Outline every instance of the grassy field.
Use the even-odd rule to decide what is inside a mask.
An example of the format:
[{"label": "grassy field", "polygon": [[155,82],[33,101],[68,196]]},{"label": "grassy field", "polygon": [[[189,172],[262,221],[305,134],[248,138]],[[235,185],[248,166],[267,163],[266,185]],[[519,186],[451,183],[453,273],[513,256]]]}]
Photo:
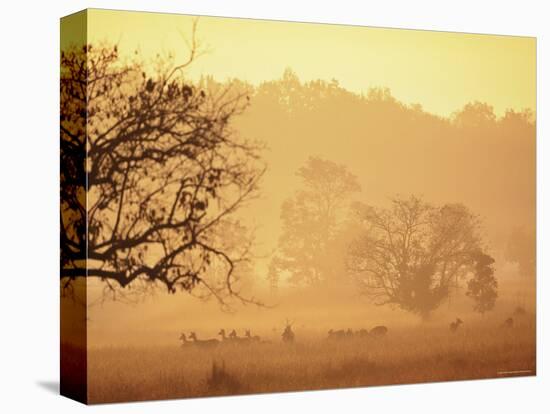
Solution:
[{"label": "grassy field", "polygon": [[93,403],[190,397],[319,389],[489,378],[536,374],[535,326],[534,319],[527,318],[511,330],[484,323],[466,327],[453,335],[446,326],[419,325],[415,328],[390,329],[386,339],[351,339],[336,341],[327,340],[320,335],[302,335],[296,329],[296,343],[292,345],[281,343],[279,338],[273,338],[271,343],[245,345],[224,344],[210,350],[200,349],[194,346],[180,347],[99,347],[90,349],[88,355],[88,369],[89,401]]}]

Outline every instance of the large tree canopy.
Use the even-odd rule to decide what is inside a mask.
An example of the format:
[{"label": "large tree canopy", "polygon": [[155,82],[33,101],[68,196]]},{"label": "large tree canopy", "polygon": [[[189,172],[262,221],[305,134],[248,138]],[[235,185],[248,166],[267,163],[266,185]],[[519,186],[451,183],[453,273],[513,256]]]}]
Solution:
[{"label": "large tree canopy", "polygon": [[346,167],[327,160],[311,157],[304,167],[300,168],[297,173],[302,182],[303,187],[283,203],[281,210],[282,227],[283,231],[278,244],[278,251],[271,263],[269,271],[269,277],[274,278],[285,272],[289,274],[290,281],[296,284],[317,284],[327,279],[336,261],[337,254],[334,243],[341,229],[341,222],[351,195],[361,189],[356,177],[348,171]]},{"label": "large tree canopy", "polygon": [[370,297],[378,304],[390,304],[426,318],[450,295],[452,288],[459,286],[462,280],[470,278],[468,294],[476,303],[475,309],[483,313],[492,308],[496,298],[496,282],[491,265],[494,259],[482,252],[478,221],[464,205],[452,204],[435,207],[414,196],[407,198],[397,197],[393,199],[390,208],[377,208],[360,204],[354,205],[354,212],[362,233],[351,245],[348,263],[349,271],[364,293]]},{"label": "large tree canopy", "polygon": [[66,288],[78,277],[100,278],[108,289],[131,287],[138,283],[162,285],[170,292],[180,290],[215,296],[221,300],[228,295],[240,296],[236,287],[239,265],[248,261],[250,245],[242,240],[246,232],[235,219],[235,212],[256,194],[263,169],[259,156],[261,147],[256,143],[242,139],[232,130],[231,122],[247,105],[247,96],[224,88],[213,89],[185,80],[184,71],[196,56],[196,46],[193,41],[189,61],[176,66],[170,58],[158,60],[150,65],[122,59],[116,47],[90,45],[64,52],[61,61],[61,238],[62,247],[61,278]]}]

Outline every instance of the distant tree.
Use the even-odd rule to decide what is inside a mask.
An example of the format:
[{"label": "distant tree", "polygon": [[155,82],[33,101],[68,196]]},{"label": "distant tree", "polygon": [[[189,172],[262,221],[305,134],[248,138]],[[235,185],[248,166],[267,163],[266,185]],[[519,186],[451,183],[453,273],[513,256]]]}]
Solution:
[{"label": "distant tree", "polygon": [[511,109],[506,110],[504,116],[499,121],[507,128],[511,128],[515,124],[519,126],[533,126],[536,122],[535,118],[536,118],[534,111],[528,108],[518,111]]},{"label": "distant tree", "polygon": [[486,128],[495,124],[496,122],[496,116],[494,113],[493,107],[485,103],[475,101],[465,105],[463,109],[453,114],[452,120],[456,126],[464,128],[474,128],[478,129],[482,128]]},{"label": "distant tree", "polygon": [[419,315],[425,319],[450,295],[452,288],[458,287],[462,280],[473,277],[475,281],[469,284],[470,295],[484,311],[491,308],[496,297],[496,282],[490,269],[491,258],[482,252],[478,220],[462,204],[447,204],[440,207],[433,206],[414,196],[406,198],[397,197],[392,200],[390,208],[377,208],[357,203],[354,207],[354,214],[363,233],[352,242],[348,259],[348,269],[362,292],[380,305],[388,304]]},{"label": "distant tree", "polygon": [[146,67],[141,61],[121,59],[116,46],[87,46],[62,52],[61,60],[61,241],[62,247],[61,274],[62,286],[67,290],[77,278],[92,278],[102,281],[107,291],[135,289],[139,286],[164,286],[171,294],[178,289],[223,300],[229,296],[242,298],[236,286],[239,267],[249,256],[249,244],[231,236],[232,232],[244,233],[233,216],[245,202],[256,195],[263,167],[259,158],[261,145],[241,139],[231,128],[232,119],[247,107],[246,96],[227,90],[208,90],[185,79],[183,73],[199,53],[193,30],[189,59],[178,66],[171,58],[159,59]]},{"label": "distant tree", "polygon": [[387,103],[396,104],[397,100],[393,96],[390,89],[386,87],[375,87],[373,88],[369,88],[367,96],[368,101],[372,103]]},{"label": "distant tree", "polygon": [[316,158],[309,158],[307,164],[298,170],[297,175],[301,178],[304,188],[283,203],[281,213],[283,232],[279,240],[279,249],[270,266],[270,277],[276,277],[283,272],[290,275],[289,280],[294,283],[316,284],[325,280],[329,275],[334,257],[333,243],[341,227],[341,220],[344,215],[349,198],[354,193],[360,191],[360,187],[356,177],[347,170],[345,166],[339,165],[333,162]]},{"label": "distant tree", "polygon": [[505,258],[510,261],[518,263],[521,276],[526,277],[534,277],[536,272],[536,239],[534,233],[530,233],[523,229],[515,227],[509,236],[505,251]]},{"label": "distant tree", "polygon": [[492,266],[494,259],[490,256],[481,252],[479,252],[474,254],[475,267],[473,276],[468,282],[468,289],[466,294],[474,300],[474,310],[482,314],[493,309],[498,295],[497,290],[498,285],[495,277],[494,276],[494,269]]}]

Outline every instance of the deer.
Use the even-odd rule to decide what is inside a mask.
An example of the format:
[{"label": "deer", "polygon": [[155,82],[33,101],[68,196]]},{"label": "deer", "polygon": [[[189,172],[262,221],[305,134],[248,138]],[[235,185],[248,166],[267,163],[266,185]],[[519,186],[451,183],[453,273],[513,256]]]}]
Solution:
[{"label": "deer", "polygon": [[193,339],[193,344],[201,347],[208,348],[214,347],[218,345],[219,341],[216,339],[211,339],[199,340],[197,337],[195,332],[191,332],[189,335],[189,339]]},{"label": "deer", "polygon": [[295,334],[292,330],[292,323],[294,322],[290,322],[287,318],[285,328],[282,334],[282,338],[283,342],[288,343],[290,344],[294,342],[295,338]]},{"label": "deer", "polygon": [[182,332],[179,338],[179,339],[182,343],[181,346],[183,347],[191,345],[191,342],[187,340],[187,339],[186,335]]},{"label": "deer", "polygon": [[235,342],[233,343],[245,344],[250,342],[250,339],[245,337],[239,337],[235,329],[233,329],[229,334],[228,336],[229,340]]},{"label": "deer", "polygon": [[245,338],[253,342],[260,342],[261,340],[260,336],[256,335],[252,336],[251,333],[252,332],[248,329],[246,330],[245,331]]},{"label": "deer", "polygon": [[450,323],[449,328],[450,326],[450,331],[454,333],[455,332],[459,329],[460,325],[464,323],[463,322],[460,318],[456,318],[456,321]]},{"label": "deer", "polygon": [[225,342],[229,340],[230,339],[226,336],[226,332],[224,328],[221,328],[217,335],[221,337],[221,342]]},{"label": "deer", "polygon": [[346,331],[342,330],[336,330],[330,329],[328,332],[328,338],[326,339],[332,339],[330,340],[337,339],[344,339],[346,336]]},{"label": "deer", "polygon": [[379,325],[381,326],[376,326],[370,330],[370,336],[379,338],[384,337],[387,333],[388,332],[388,328],[385,326],[383,326]]},{"label": "deer", "polygon": [[366,329],[363,328],[361,329],[355,333],[355,335],[361,338],[366,338],[370,336],[369,331]]},{"label": "deer", "polygon": [[511,317],[510,317],[506,319],[501,326],[503,328],[508,328],[508,329],[513,327],[514,323],[514,319]]},{"label": "deer", "polygon": [[519,317],[526,315],[526,311],[524,307],[520,306],[517,306],[514,311],[513,314],[514,316]]},{"label": "deer", "polygon": [[223,327],[218,333],[218,334],[221,338],[221,342],[228,343],[233,343],[235,344],[240,343],[244,343],[248,341],[248,338],[244,338],[238,337],[235,329],[234,329],[227,335],[225,330]]}]

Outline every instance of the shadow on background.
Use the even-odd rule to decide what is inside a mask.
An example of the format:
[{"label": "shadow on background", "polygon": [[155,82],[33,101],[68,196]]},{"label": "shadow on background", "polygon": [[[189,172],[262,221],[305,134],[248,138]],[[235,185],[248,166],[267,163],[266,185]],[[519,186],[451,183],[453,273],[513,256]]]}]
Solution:
[{"label": "shadow on background", "polygon": [[53,393],[59,395],[60,391],[60,386],[58,381],[37,381],[37,385],[45,390]]}]

